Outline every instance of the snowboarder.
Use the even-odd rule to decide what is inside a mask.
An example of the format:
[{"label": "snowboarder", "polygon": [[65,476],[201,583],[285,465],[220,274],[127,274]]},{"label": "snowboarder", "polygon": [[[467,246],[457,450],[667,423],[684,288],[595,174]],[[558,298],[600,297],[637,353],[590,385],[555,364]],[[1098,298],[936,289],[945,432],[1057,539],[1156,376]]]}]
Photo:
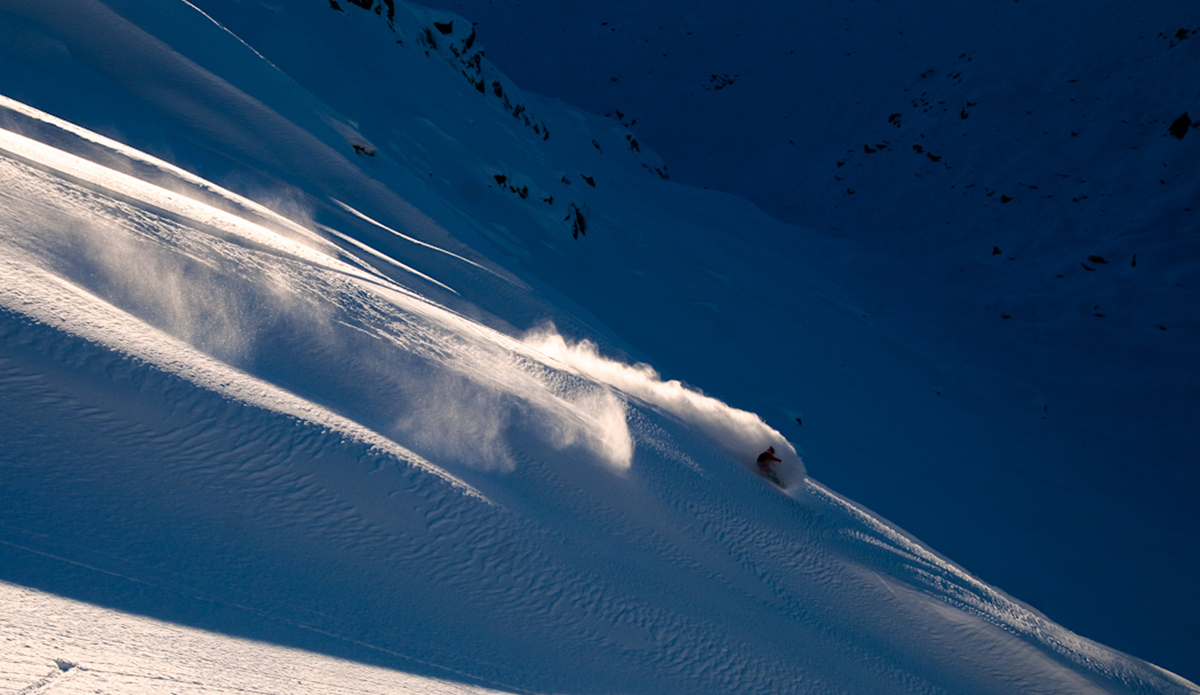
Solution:
[{"label": "snowboarder", "polygon": [[783,484],[776,473],[772,468],[772,463],[780,463],[782,460],[775,456],[774,446],[770,446],[757,457],[757,465],[759,473],[765,477],[771,480],[778,486],[782,488]]}]

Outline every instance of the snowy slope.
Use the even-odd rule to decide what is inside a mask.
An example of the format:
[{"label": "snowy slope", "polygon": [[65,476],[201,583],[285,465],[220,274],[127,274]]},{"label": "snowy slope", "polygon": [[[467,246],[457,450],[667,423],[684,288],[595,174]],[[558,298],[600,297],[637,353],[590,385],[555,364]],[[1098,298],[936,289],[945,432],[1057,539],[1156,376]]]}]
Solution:
[{"label": "snowy slope", "polygon": [[[515,689],[686,692],[850,689],[902,692],[936,686],[964,692],[1090,691],[1092,678],[1186,688],[1125,657],[1079,639],[989,589],[817,486],[805,486],[800,502],[771,492],[687,426],[707,424],[694,414],[680,419],[539,363],[536,352],[369,274],[236,217],[14,135],[6,135],[5,371],[6,489],[4,554],[9,579],[203,628],[338,652],[423,674]],[[196,351],[180,322],[239,300],[272,317],[273,384]],[[353,421],[274,385],[304,382]],[[138,291],[137,275],[150,270],[155,294],[183,282],[183,293],[152,298]],[[85,647],[72,661],[90,673],[93,657]],[[240,321],[226,329],[244,336],[256,326]],[[164,324],[165,333],[111,302]],[[426,459],[396,441],[430,452]]]},{"label": "snowy slope", "polygon": [[[519,84],[631,125],[641,142],[660,151],[673,178],[742,195],[775,217],[805,226],[784,238],[825,237],[825,271],[853,296],[864,317],[929,367],[916,383],[877,384],[870,398],[888,403],[869,426],[906,420],[911,401],[951,399],[955,411],[987,413],[978,435],[955,442],[963,425],[956,417],[926,416],[867,439],[823,392],[806,390],[807,375],[789,382],[784,360],[769,361],[762,373],[710,374],[706,386],[786,429],[793,417],[772,398],[805,415],[802,435],[810,466],[821,479],[897,521],[982,575],[1082,631],[1200,678],[1200,605],[1189,585],[1200,566],[1200,527],[1195,356],[1200,347],[1197,306],[1200,74],[1195,71],[1200,15],[1191,3],[1002,2],[976,3],[837,0],[823,3],[665,2],[572,3],[445,0],[438,4],[472,18],[491,58]],[[804,340],[809,323],[801,315],[772,326],[782,343]]]},{"label": "snowy slope", "polygon": [[[795,250],[764,263],[745,229],[786,230],[742,201],[664,182],[659,159],[623,129],[551,101],[526,96],[471,52],[472,34],[462,19],[396,4],[394,16],[319,3],[285,8],[247,3],[152,3],[0,3],[6,33],[0,146],[0,341],[1,435],[0,580],[100,606],[88,619],[126,631],[126,611],[193,628],[400,670],[392,687],[437,693],[447,682],[515,692],[1197,692],[1193,684],[1064,630],[812,480],[789,442],[761,420],[624,358],[678,353],[682,341],[697,355],[672,366],[690,380],[768,357],[775,349],[745,342],[746,329],[775,319],[786,307],[750,280],[765,269],[784,273],[813,334],[794,358],[851,367],[865,379],[914,378],[905,348],[862,322],[852,301]],[[0,671],[21,687],[80,688],[121,661],[105,646],[40,621],[63,604],[6,584],[4,640],[23,643]],[[751,473],[753,455],[770,443],[784,456],[785,495]],[[30,662],[76,664],[45,684]],[[174,632],[138,648],[173,654],[183,629]],[[183,656],[159,667],[182,679],[195,667]],[[217,663],[228,642],[212,634],[199,639]],[[206,684],[221,692],[246,687],[233,673]],[[739,363],[705,364],[706,354],[741,355]],[[373,670],[362,677],[386,689],[387,675]]]},{"label": "snowy slope", "polygon": [[244,640],[119,613],[10,584],[0,583],[0,633],[6,637],[4,658],[0,662],[0,689],[7,693],[171,692],[179,694],[228,692],[333,694],[411,692],[432,695],[484,694],[499,691],[442,680],[417,677],[317,654]]}]

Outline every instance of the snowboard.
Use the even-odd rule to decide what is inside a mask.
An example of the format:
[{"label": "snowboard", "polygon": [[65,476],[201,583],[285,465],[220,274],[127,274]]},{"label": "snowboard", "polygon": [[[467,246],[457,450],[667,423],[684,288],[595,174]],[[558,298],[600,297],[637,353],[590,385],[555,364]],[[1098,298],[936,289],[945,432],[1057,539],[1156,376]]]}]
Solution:
[{"label": "snowboard", "polygon": [[768,469],[759,471],[759,474],[763,477],[771,481],[781,489],[785,488],[784,484],[780,479],[775,471]]}]

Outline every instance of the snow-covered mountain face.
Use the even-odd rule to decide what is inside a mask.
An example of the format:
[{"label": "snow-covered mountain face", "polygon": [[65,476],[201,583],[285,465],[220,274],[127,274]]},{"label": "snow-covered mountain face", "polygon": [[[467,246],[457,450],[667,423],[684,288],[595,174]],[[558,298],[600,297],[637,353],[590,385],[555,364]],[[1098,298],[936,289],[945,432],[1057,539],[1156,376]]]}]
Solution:
[{"label": "snow-covered mountain face", "polygon": [[[1198,277],[1200,214],[1200,71],[1200,13],[1190,3],[898,2],[747,3],[743,2],[494,3],[483,0],[445,0],[439,4],[473,19],[492,59],[520,84],[622,122],[662,155],[673,179],[742,195],[775,217],[829,240],[822,268],[853,296],[867,321],[908,347],[929,369],[916,388],[878,389],[883,400],[949,398],[962,410],[997,409],[975,447],[942,444],[960,425],[933,416],[883,434],[878,418],[863,418],[890,450],[860,457],[821,417],[830,406],[802,387],[784,391],[767,379],[750,388],[709,379],[707,386],[740,399],[782,429],[788,417],[765,400],[779,397],[806,414],[801,439],[815,475],[905,526],[988,578],[1075,628],[1200,676],[1200,605],[1185,596],[1200,559],[1184,540],[1200,531],[1197,423]],[[806,339],[800,319],[771,327],[783,345]],[[884,419],[904,418],[899,403]]]},{"label": "snow-covered mountain face", "polygon": [[[1067,631],[807,477],[793,435],[816,429],[815,441],[853,466],[876,461],[877,484],[938,520],[972,506],[986,519],[1002,496],[930,501],[916,491],[1012,480],[1012,452],[1037,446],[1047,458],[1075,446],[1067,426],[1017,408],[1041,397],[1033,388],[964,363],[937,365],[833,281],[838,246],[766,216],[741,199],[670,183],[662,160],[626,126],[523,91],[480,55],[482,40],[462,17],[393,2],[0,2],[0,347],[0,581],[209,630],[381,665],[431,679],[398,686],[443,693],[445,681],[514,692],[1046,692],[1197,692],[1191,683]],[[195,683],[195,652],[165,666],[113,655],[113,643],[146,649],[130,632],[162,629],[90,608],[118,636],[100,645],[45,595],[4,584],[4,599],[22,607],[0,625],[22,651],[0,665],[15,690],[120,677],[150,692],[160,668]],[[1033,563],[1055,555],[1090,561],[1097,551],[1038,536],[1037,514],[959,530],[978,545],[1026,546]],[[755,455],[774,445],[786,491],[753,474]],[[190,647],[230,664],[229,644],[187,633]],[[1106,490],[1085,488],[1071,507],[1047,505],[1082,515]],[[637,359],[721,396],[733,405],[663,377]],[[290,682],[254,675],[255,687],[294,693]],[[1147,519],[1132,535],[1187,528]],[[50,675],[22,682],[37,657]],[[175,654],[182,632],[154,647]],[[224,669],[215,690],[239,687]],[[762,404],[764,418],[735,406]],[[1048,584],[1074,577],[1058,568]]]}]

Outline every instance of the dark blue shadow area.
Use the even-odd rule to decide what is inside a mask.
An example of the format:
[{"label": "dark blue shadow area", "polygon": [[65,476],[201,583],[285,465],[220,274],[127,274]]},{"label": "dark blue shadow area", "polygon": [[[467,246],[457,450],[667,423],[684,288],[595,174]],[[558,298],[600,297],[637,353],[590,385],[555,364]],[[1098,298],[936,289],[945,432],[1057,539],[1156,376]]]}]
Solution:
[{"label": "dark blue shadow area", "polygon": [[210,632],[298,649],[427,677],[448,680],[462,679],[460,675],[407,659],[353,644],[344,639],[326,635],[315,629],[305,629],[250,610],[227,605],[185,594],[175,589],[147,584],[84,566],[74,561],[23,548],[8,539],[9,529],[0,527],[0,534],[7,536],[0,544],[0,580],[90,604]]}]

